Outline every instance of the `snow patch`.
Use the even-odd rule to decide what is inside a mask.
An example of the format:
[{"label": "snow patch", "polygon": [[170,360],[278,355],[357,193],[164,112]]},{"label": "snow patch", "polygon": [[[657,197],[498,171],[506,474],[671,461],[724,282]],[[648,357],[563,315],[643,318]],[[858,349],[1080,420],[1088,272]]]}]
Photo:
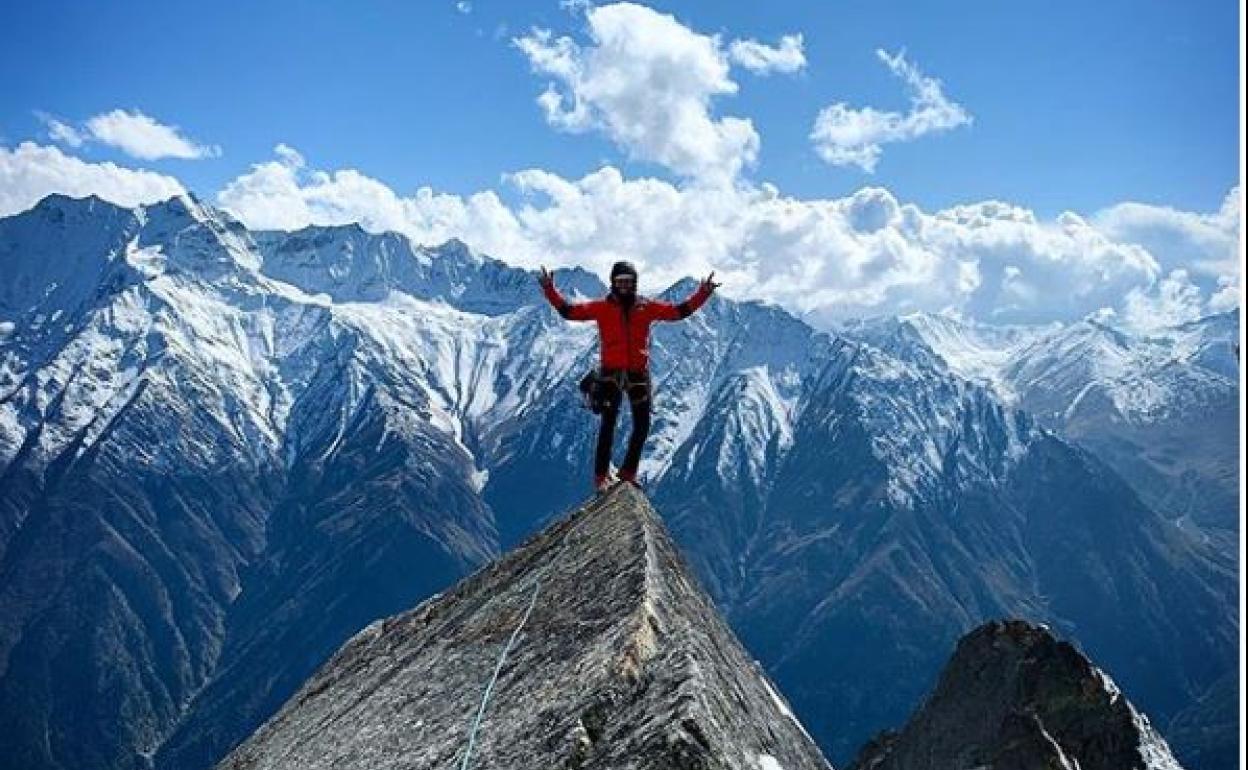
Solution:
[{"label": "snow patch", "polygon": [[760,754],[758,757],[758,762],[760,770],[784,770],[782,765],[772,756],[768,754]]},{"label": "snow patch", "polygon": [[793,713],[786,702],[773,687],[766,676],[761,673],[761,665],[755,660],[755,666],[760,670],[758,676],[777,708],[797,726],[807,738],[814,742],[814,740],[810,735],[802,724]]},{"label": "snow patch", "polygon": [[489,473],[488,469],[474,469],[470,476],[470,481],[475,492],[480,493],[484,488],[488,482],[489,477]]}]

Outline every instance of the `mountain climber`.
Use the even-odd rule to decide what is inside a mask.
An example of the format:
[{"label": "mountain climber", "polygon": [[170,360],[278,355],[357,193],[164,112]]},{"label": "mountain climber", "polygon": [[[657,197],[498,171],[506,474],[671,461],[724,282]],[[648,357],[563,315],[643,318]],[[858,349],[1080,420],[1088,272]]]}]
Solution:
[{"label": "mountain climber", "polygon": [[575,303],[567,301],[555,286],[552,274],[542,265],[538,279],[546,298],[565,319],[575,321],[596,321],[600,342],[600,366],[590,375],[598,389],[601,418],[594,460],[594,487],[600,491],[610,485],[609,468],[616,421],[624,394],[628,394],[633,424],[624,460],[618,471],[618,480],[637,484],[636,476],[643,445],[649,431],[652,389],[649,373],[648,341],[650,324],[655,321],[676,321],[686,318],[702,306],[720,284],[714,281],[714,272],[702,280],[696,291],[682,302],[673,303],[641,296],[637,292],[637,271],[629,261],[618,261],[611,268],[609,293],[605,298]]}]

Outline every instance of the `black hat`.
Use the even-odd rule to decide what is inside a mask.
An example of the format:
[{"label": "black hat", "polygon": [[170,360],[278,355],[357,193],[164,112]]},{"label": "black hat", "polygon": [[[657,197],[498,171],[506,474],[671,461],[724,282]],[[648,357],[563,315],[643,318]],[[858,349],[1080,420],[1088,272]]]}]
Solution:
[{"label": "black hat", "polygon": [[631,262],[627,261],[618,261],[612,267],[610,275],[612,281],[619,275],[632,275],[635,279],[637,276],[637,271]]}]

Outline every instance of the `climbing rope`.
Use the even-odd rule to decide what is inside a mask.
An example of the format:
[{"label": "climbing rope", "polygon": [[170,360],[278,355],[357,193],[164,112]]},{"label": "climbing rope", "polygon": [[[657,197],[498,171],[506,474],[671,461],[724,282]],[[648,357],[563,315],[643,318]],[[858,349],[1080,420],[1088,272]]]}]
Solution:
[{"label": "climbing rope", "polygon": [[466,749],[459,770],[467,770],[475,744],[476,736],[482,720],[484,712],[505,661],[516,640],[527,621],[535,605],[540,588],[540,574],[534,581],[533,590],[527,607],[519,623],[513,631],[507,643],[501,651],[492,675],[485,689],[470,730]]},{"label": "climbing rope", "polygon": [[501,651],[481,699],[469,732],[467,744],[463,758],[460,764],[460,770],[468,770],[477,735],[480,728],[484,713],[507,657],[513,648],[535,605],[540,589],[542,580],[550,569],[560,562],[568,546],[568,535],[573,531],[573,523],[569,522],[567,529],[561,534],[559,551],[534,579],[532,592],[526,610]]}]

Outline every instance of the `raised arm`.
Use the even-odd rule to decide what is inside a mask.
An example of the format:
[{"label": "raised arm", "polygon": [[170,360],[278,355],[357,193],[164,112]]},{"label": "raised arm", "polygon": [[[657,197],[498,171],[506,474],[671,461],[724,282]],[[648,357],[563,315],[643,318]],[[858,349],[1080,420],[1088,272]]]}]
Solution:
[{"label": "raised arm", "polygon": [[571,303],[558,290],[554,284],[553,275],[542,265],[538,278],[544,296],[562,317],[568,320],[579,321],[594,320],[593,303]]},{"label": "raised arm", "polygon": [[698,310],[709,298],[713,292],[720,284],[713,280],[714,275],[713,271],[687,299],[678,303],[673,303],[657,300],[650,303],[652,307],[655,320],[670,321],[682,320]]}]

